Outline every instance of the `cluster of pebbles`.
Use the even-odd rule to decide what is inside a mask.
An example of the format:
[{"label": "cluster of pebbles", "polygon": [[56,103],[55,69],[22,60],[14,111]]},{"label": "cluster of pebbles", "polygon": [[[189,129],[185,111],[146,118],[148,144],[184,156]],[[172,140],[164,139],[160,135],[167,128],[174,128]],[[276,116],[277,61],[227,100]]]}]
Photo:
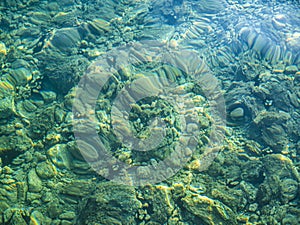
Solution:
[{"label": "cluster of pebbles", "polygon": [[[213,0],[151,0],[108,0],[100,1],[68,0],[46,1],[2,0],[0,4],[0,63],[0,224],[11,224],[182,224],[299,224],[300,178],[298,171],[300,158],[300,111],[300,7],[296,1],[278,2],[271,1]],[[90,129],[80,119],[95,115],[98,133],[102,141],[117,159],[128,165],[139,165],[156,164],[170,155],[180,135],[196,137],[198,147],[194,153],[186,148],[181,154],[191,159],[176,175],[160,183],[134,187],[110,182],[95,172],[85,160],[99,157],[96,149],[83,140],[75,140],[73,125],[77,123],[83,131]],[[179,68],[166,64],[156,63],[151,52],[145,52],[143,48],[132,49],[124,54],[133,58],[132,67],[119,68],[113,72],[113,78],[98,96],[96,109],[83,114],[74,115],[72,111],[77,84],[85,72],[92,73],[94,60],[112,50],[131,41],[157,40]],[[210,142],[211,126],[216,118],[211,113],[209,103],[220,96],[224,96],[226,107],[227,127],[220,124],[219,129],[224,131],[225,139],[224,146],[212,165],[204,163],[216,154],[209,151],[201,161],[202,147]],[[139,152],[128,150],[125,143],[132,132],[125,128],[131,127],[141,137],[149,135],[147,128],[148,121],[160,115],[166,126],[167,138],[152,152]],[[159,92],[170,85],[169,80],[176,84],[167,95],[157,98],[147,98],[131,105],[133,110],[128,113],[129,123],[120,116],[122,105],[112,110],[112,104],[117,92],[128,85],[135,85],[134,91],[127,94],[131,97]],[[191,78],[195,71],[200,74],[210,74],[219,80],[222,91],[215,93],[217,83],[212,79],[197,85]],[[193,59],[183,56],[186,50],[196,52],[201,59],[201,64],[193,65]],[[146,182],[152,171],[138,170],[137,175]],[[112,167],[100,173],[105,174],[114,173],[120,169]],[[178,104],[177,110],[168,103],[168,98],[175,99],[174,105]],[[111,64],[117,63],[118,56],[106,61]],[[88,150],[83,153],[77,145],[84,146]],[[88,90],[92,93],[96,91],[92,85]],[[173,165],[181,163],[174,159]],[[153,74],[157,78],[148,80]],[[84,107],[84,103],[76,107]]]}]

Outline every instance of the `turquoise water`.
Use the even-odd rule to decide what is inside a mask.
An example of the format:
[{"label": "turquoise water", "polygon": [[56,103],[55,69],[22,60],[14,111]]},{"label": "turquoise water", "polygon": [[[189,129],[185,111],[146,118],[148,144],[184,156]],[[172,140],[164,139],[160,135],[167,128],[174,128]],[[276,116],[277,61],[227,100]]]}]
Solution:
[{"label": "turquoise water", "polygon": [[146,224],[188,225],[225,224],[274,224],[299,225],[300,178],[299,174],[300,134],[300,10],[298,1],[164,0],[85,1],[79,0],[42,1],[2,0],[0,6],[0,224],[52,224],[56,225],[79,224]]}]

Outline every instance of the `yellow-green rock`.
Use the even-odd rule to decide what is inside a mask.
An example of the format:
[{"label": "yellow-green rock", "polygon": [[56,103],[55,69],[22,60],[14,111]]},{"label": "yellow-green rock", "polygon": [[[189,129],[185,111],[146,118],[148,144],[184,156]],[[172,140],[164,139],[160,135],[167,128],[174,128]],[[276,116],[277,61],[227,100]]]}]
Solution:
[{"label": "yellow-green rock", "polygon": [[198,195],[194,194],[189,194],[181,200],[185,209],[190,213],[197,217],[196,221],[201,221],[201,224],[210,225],[228,224],[232,225],[237,224],[236,217],[235,213],[228,207],[224,204],[216,200],[211,199],[205,196]]}]

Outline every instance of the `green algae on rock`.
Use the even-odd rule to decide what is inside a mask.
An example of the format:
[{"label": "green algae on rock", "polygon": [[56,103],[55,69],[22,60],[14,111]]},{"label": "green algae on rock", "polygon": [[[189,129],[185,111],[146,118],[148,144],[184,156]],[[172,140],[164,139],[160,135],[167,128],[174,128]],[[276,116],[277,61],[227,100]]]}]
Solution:
[{"label": "green algae on rock", "polygon": [[80,214],[77,218],[77,224],[88,224],[99,223],[106,224],[135,224],[135,216],[142,205],[140,201],[136,199],[135,192],[133,187],[111,183],[103,183],[96,186],[96,190],[91,196],[87,196],[81,206]]},{"label": "green algae on rock", "polygon": [[[65,0],[44,1],[4,0],[0,2],[1,11],[0,34],[1,89],[0,95],[0,224],[88,224],[92,223],[125,224],[227,224],[299,224],[299,120],[299,70],[300,66],[299,41],[299,9],[294,1],[256,1],[255,4],[241,2],[208,0],[200,2],[188,0],[136,1],[132,0],[116,1],[105,0],[101,1]],[[149,61],[149,57],[142,47],[131,51],[132,61],[138,68],[122,68],[114,73],[116,79],[106,86],[106,93],[100,93],[97,108],[80,117],[95,113],[99,123],[98,131],[106,146],[110,145],[115,157],[129,165],[136,163],[157,165],[159,159],[168,154],[169,149],[141,154],[129,150],[117,141],[111,130],[111,105],[115,92],[130,81],[154,74],[158,75],[157,81],[137,83],[131,97],[143,93],[143,85],[147,85],[147,94],[156,88],[161,89],[171,81],[179,83],[178,88],[171,91],[174,95],[195,94],[192,100],[197,109],[186,120],[197,114],[200,126],[191,121],[179,129],[185,122],[165,101],[156,99],[155,104],[165,108],[159,110],[150,104],[150,99],[133,104],[130,124],[139,136],[148,136],[147,120],[164,113],[164,119],[171,128],[165,146],[181,131],[192,134],[201,129],[200,146],[209,141],[210,114],[206,109],[206,101],[201,84],[213,91],[215,83],[206,81],[196,85],[188,81],[186,75],[194,69],[202,73],[212,72],[223,84],[228,112],[228,129],[226,128],[226,145],[208,171],[199,171],[199,157],[203,149],[199,148],[193,156],[193,165],[187,165],[175,175],[159,184],[136,188],[109,183],[95,173],[84,160],[75,143],[72,132],[72,107],[73,89],[89,63],[107,50],[128,42],[159,38],[176,57],[176,62],[185,69],[179,70],[169,65],[158,65]],[[204,63],[196,67],[192,58],[181,58],[171,51],[182,47],[199,51]],[[153,171],[141,168],[137,172],[140,178],[147,180]],[[90,159],[97,157],[93,146],[86,153]],[[186,149],[181,153],[191,157],[191,149]],[[92,84],[88,91],[98,93]],[[83,131],[90,128],[82,124]],[[175,158],[172,163],[181,163]],[[148,60],[147,65],[140,65]],[[123,127],[124,121],[119,121]]]}]

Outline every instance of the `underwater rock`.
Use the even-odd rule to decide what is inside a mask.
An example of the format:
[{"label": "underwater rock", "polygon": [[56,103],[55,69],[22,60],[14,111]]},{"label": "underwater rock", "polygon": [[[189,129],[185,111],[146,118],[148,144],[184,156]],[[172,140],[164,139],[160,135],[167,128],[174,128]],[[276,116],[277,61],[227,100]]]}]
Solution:
[{"label": "underwater rock", "polygon": [[235,213],[228,207],[222,203],[216,200],[211,199],[205,196],[188,194],[186,197],[182,198],[183,207],[190,213],[197,217],[192,219],[196,225],[197,224],[208,224],[212,225],[217,224],[233,224],[231,225],[237,224],[236,217]]},{"label": "underwater rock", "polygon": [[[80,150],[77,144],[77,143],[79,140],[75,141],[72,141],[68,142],[67,146],[70,153],[74,159],[82,161],[84,161],[84,159],[83,155],[82,155]],[[81,139],[80,142],[83,142]]]},{"label": "underwater rock", "polygon": [[[3,97],[7,97],[7,95],[12,95],[14,90],[14,86],[7,80],[5,78],[2,80],[0,80],[0,95],[3,99]],[[5,77],[5,76],[6,75],[2,76]]]},{"label": "underwater rock", "polygon": [[86,29],[93,35],[102,35],[106,34],[111,31],[110,23],[107,21],[103,19],[95,19],[92,21],[87,22],[87,27]]},{"label": "underwater rock", "polygon": [[12,98],[11,97],[8,97],[0,99],[0,118],[2,119],[6,119],[10,117],[14,114],[14,103]]},{"label": "underwater rock", "polygon": [[259,185],[256,198],[256,202],[258,202],[261,206],[269,204],[273,201],[279,198],[280,198],[279,185],[280,187],[280,180],[278,176],[276,175],[272,175],[274,176],[270,176],[266,177],[263,183]]},{"label": "underwater rock", "polygon": [[231,49],[227,46],[223,46],[219,48],[214,50],[213,51],[210,56],[209,59],[210,59],[210,63],[213,67],[220,68],[230,68],[233,64],[235,60],[235,57]]},{"label": "underwater rock", "polygon": [[257,160],[252,160],[254,161],[248,161],[243,165],[242,169],[242,173],[241,175],[243,180],[251,183],[256,184],[260,183],[264,180],[263,171],[263,165],[261,161]]},{"label": "underwater rock", "polygon": [[242,181],[241,180],[240,187],[243,192],[243,194],[247,200],[246,203],[253,202],[255,202],[257,194],[257,192],[258,188],[257,188],[254,183],[253,185],[244,181]]},{"label": "underwater rock", "polygon": [[0,42],[0,55],[6,56],[5,55],[7,54],[7,50],[5,44],[2,42]]},{"label": "underwater rock", "polygon": [[72,159],[68,150],[66,144],[56,144],[47,151],[47,154],[48,156],[51,160],[53,164],[60,168],[64,168],[69,169],[71,168],[71,163]]},{"label": "underwater rock", "polygon": [[30,215],[30,220],[31,222],[29,223],[38,224],[51,224],[51,219],[46,216],[43,215],[40,211],[36,210],[34,210]]},{"label": "underwater rock", "polygon": [[[9,134],[1,135],[0,136],[0,155],[2,158],[3,165],[7,165],[11,163],[17,156],[28,151],[32,148],[33,144],[32,140],[26,135],[26,131],[22,129],[18,130],[14,130],[8,129]],[[6,129],[8,128],[10,127],[6,127]]]},{"label": "underwater rock", "polygon": [[12,70],[11,70],[10,74],[5,77],[14,87],[27,84],[27,82],[31,80],[32,78],[31,72],[28,69],[24,68],[20,68]]},{"label": "underwater rock", "polygon": [[25,219],[27,217],[29,217],[29,213],[28,210],[24,210],[19,208],[11,208],[6,210],[5,210],[3,214],[3,222],[6,223],[17,225],[27,225],[27,223]]},{"label": "underwater rock", "polygon": [[[81,36],[78,30],[78,28],[72,27],[68,28],[63,28],[56,30],[55,29],[49,39],[45,41],[44,48],[45,49],[50,48],[51,50],[58,51],[61,53],[69,55],[75,51],[76,52],[78,47],[79,47],[81,40]],[[48,52],[51,53],[51,52],[52,51]]]},{"label": "underwater rock", "polygon": [[295,74],[298,70],[297,66],[293,65],[289,65],[291,66],[287,66],[285,69],[284,73],[287,74]]},{"label": "underwater rock", "polygon": [[188,40],[199,39],[199,37],[203,36],[207,32],[212,31],[213,29],[211,25],[211,21],[208,19],[201,19],[201,18],[196,21],[192,22],[192,23],[188,29],[182,34],[180,35],[186,40],[184,41]]},{"label": "underwater rock", "polygon": [[16,106],[16,108],[17,114],[24,118],[28,118],[32,117],[32,116],[36,111],[38,109],[37,105],[35,105],[34,101],[30,100],[31,99],[27,99],[23,101],[17,101]]},{"label": "underwater rock", "polygon": [[[246,205],[247,200],[246,199],[242,190],[227,189],[223,190],[225,188],[220,185],[216,185],[218,186],[214,188],[211,190],[211,197],[215,200],[217,200],[221,203],[227,206],[231,210],[235,212],[240,210],[244,208]],[[235,182],[230,183],[228,182],[229,183],[228,186],[234,186],[238,184],[233,185],[231,184]]]},{"label": "underwater rock", "polygon": [[[55,126],[56,122],[54,116],[55,114],[56,104],[46,105],[43,104],[38,107],[35,112],[30,114],[30,118],[29,116],[28,119],[30,122],[30,126],[28,130],[29,131],[28,133],[31,138],[36,140],[46,136],[50,133],[51,129]],[[51,133],[56,133],[57,132],[53,132]]]},{"label": "underwater rock", "polygon": [[36,111],[38,107],[32,102],[34,101],[27,100],[27,99],[23,101],[22,104],[23,108],[26,112],[31,113]]},{"label": "underwater rock", "polygon": [[26,61],[21,59],[17,59],[19,60],[16,60],[12,63],[11,68],[6,76],[4,76],[6,80],[7,80],[15,87],[25,85],[33,79],[32,71],[31,70],[32,66]]},{"label": "underwater rock", "polygon": [[297,194],[298,194],[299,186],[299,182],[296,181],[296,180],[288,178],[282,180],[280,186],[281,198],[284,204],[296,198]]},{"label": "underwater rock", "polygon": [[266,128],[261,129],[262,140],[267,144],[273,148],[274,148],[275,151],[283,150],[287,144],[288,143],[287,136],[282,126],[278,124],[274,124]]},{"label": "underwater rock", "polygon": [[50,20],[51,22],[51,17],[47,12],[39,11],[32,11],[28,12],[26,16],[27,16],[30,22],[35,25],[46,25]]},{"label": "underwater rock", "polygon": [[172,213],[176,206],[174,201],[172,197],[172,188],[168,187],[169,186],[159,185],[153,186],[149,185],[142,188],[139,192],[141,196],[141,198],[140,199],[147,203],[147,207],[144,207],[151,222],[154,223],[162,224],[167,223],[168,219],[172,218]]},{"label": "underwater rock", "polygon": [[68,195],[79,197],[82,197],[87,196],[94,191],[94,186],[95,184],[90,180],[73,180],[68,183],[63,184],[61,189],[61,193]]},{"label": "underwater rock", "polygon": [[[1,126],[0,131],[0,224],[41,224],[66,225],[75,223],[74,218],[77,214],[78,224],[193,224],[236,224],[235,217],[242,224],[299,224],[299,210],[297,204],[299,196],[299,177],[296,170],[299,150],[294,145],[299,139],[299,77],[295,67],[300,68],[299,21],[299,9],[289,10],[294,1],[281,5],[284,1],[241,1],[193,0],[119,1],[57,0],[51,1],[28,0],[2,0],[0,6],[2,12],[0,22],[1,34],[0,57],[2,61],[0,111]],[[233,160],[227,156],[220,157],[220,164],[208,172],[190,171],[186,166],[177,175],[160,185],[145,189],[99,183],[102,179],[89,169],[75,143],[72,134],[72,93],[67,97],[63,105],[64,94],[77,84],[92,58],[130,40],[137,41],[141,39],[158,38],[167,44],[175,65],[180,65],[180,70],[166,64],[154,69],[155,58],[143,53],[143,46],[129,54],[138,66],[131,71],[121,70],[114,74],[116,81],[107,88],[107,93],[100,93],[97,108],[89,113],[96,114],[98,131],[104,138],[117,158],[132,163],[157,163],[171,152],[170,141],[177,138],[176,134],[199,135],[199,147],[202,152],[202,142],[209,140],[209,128],[213,119],[205,106],[207,102],[200,86],[205,85],[209,93],[214,93],[216,82],[208,78],[198,85],[191,85],[188,92],[204,96],[199,110],[179,120],[169,106],[158,111],[150,107],[152,103],[133,105],[130,125],[143,131],[150,117],[168,113],[163,119],[171,129],[161,151],[149,152],[145,155],[130,152],[114,139],[110,114],[111,104],[117,91],[139,74],[146,76],[145,68],[158,75],[157,82],[139,82],[129,97],[143,95],[143,85],[147,85],[146,93],[151,94],[151,90],[164,88],[172,82],[189,83],[189,74],[203,75],[210,72],[221,81],[225,90],[229,124],[245,126],[245,130],[232,128],[226,134],[229,149],[240,158]],[[28,192],[27,177],[34,181],[37,176],[47,187],[48,198],[38,192]],[[203,190],[178,185],[172,187],[172,179],[182,182],[182,177],[188,184],[192,179],[196,188],[200,180],[205,184],[207,197],[199,195]],[[172,53],[183,45],[198,52],[204,62],[198,63],[187,55]],[[92,160],[98,158],[97,149],[91,143],[79,142],[86,147],[86,157]],[[240,140],[248,134],[254,139],[262,143],[258,146],[248,142],[248,147]],[[138,175],[146,180],[151,174],[151,170],[138,169]],[[39,64],[41,80],[36,80],[32,64]],[[184,95],[187,86],[179,86],[171,95]],[[288,154],[264,157],[272,151]],[[87,92],[97,94],[98,90],[91,85]],[[113,57],[107,60],[112,64],[119,64]],[[195,123],[194,113],[200,121],[200,126]],[[92,129],[82,124],[83,132]],[[291,82],[278,79],[284,76]],[[13,168],[9,173],[5,164]],[[287,120],[280,114],[288,113]],[[81,214],[74,213],[78,206]],[[30,189],[40,189],[30,184]],[[138,122],[138,116],[145,121]],[[187,155],[193,152],[187,148]],[[174,164],[181,163],[174,158]],[[203,112],[208,116],[205,121]],[[26,151],[31,157],[25,157]],[[184,142],[192,141],[188,138]]]},{"label": "underwater rock", "polygon": [[6,209],[7,209],[15,204],[16,204],[25,200],[25,196],[26,196],[25,192],[27,192],[26,185],[22,182],[18,182],[11,176],[6,175],[6,177],[3,177],[3,174],[0,180],[0,194],[1,208]]},{"label": "underwater rock", "polygon": [[[180,6],[182,6],[182,1],[175,1],[169,0],[157,1],[157,0],[152,2],[150,10],[153,17],[161,19],[164,23],[171,25],[177,24],[187,12],[186,10],[180,10]],[[179,2],[177,5],[176,2]]]},{"label": "underwater rock", "polygon": [[281,151],[287,146],[288,142],[288,136],[287,132],[285,128],[286,126],[286,122],[290,119],[290,115],[287,113],[282,112],[278,113],[263,111],[254,119],[254,122],[255,126],[251,128],[252,135],[254,135],[264,142],[266,144],[271,147],[274,152],[279,152]]},{"label": "underwater rock", "polygon": [[84,202],[80,207],[80,213],[77,217],[77,224],[92,224],[96,223],[105,224],[135,224],[135,216],[140,208],[142,207],[142,203],[136,199],[136,194],[134,188],[130,186],[122,185],[110,182],[101,182],[96,187],[96,191],[91,195],[86,197]]},{"label": "underwater rock", "polygon": [[298,191],[300,178],[298,172],[294,167],[293,162],[287,157],[280,154],[273,154],[271,155],[266,155],[262,160],[264,167],[265,178],[262,184],[260,184],[258,189],[257,196],[257,202],[263,205],[270,203],[272,201],[278,201],[278,198],[285,204],[292,200],[296,197]]},{"label": "underwater rock", "polygon": [[85,160],[87,160],[87,162],[90,162],[98,160],[99,156],[98,151],[100,150],[97,150],[97,145],[94,146],[94,145],[81,140],[77,140],[76,143],[77,144],[80,151],[80,153],[78,152],[75,153],[75,155],[73,150],[73,154],[76,158],[80,159],[80,155],[79,157],[78,153],[82,155]]},{"label": "underwater rock", "polygon": [[60,220],[61,219],[72,220],[76,217],[76,214],[74,212],[70,211],[63,213],[59,215]]},{"label": "underwater rock", "polygon": [[67,112],[63,109],[65,108],[60,107],[56,107],[55,109],[54,116],[55,122],[58,124],[60,124],[64,122],[66,117]]},{"label": "underwater rock", "polygon": [[287,40],[286,41],[288,47],[295,50],[296,51],[298,50],[299,52],[300,46],[299,44],[300,40],[300,32],[291,32],[293,33],[289,33],[288,36]]},{"label": "underwater rock", "polygon": [[43,185],[41,180],[38,176],[35,170],[36,169],[31,169],[28,174],[28,188],[30,192],[39,192],[43,189]]},{"label": "underwater rock", "polygon": [[281,154],[273,154],[269,155],[266,155],[262,160],[264,167],[264,171],[266,174],[266,176],[270,176],[276,174],[282,179],[287,178],[295,179],[296,180],[300,181],[300,177],[298,172],[294,166],[293,161],[288,157]]},{"label": "underwater rock", "polygon": [[[3,212],[7,209],[10,208],[9,204],[8,204],[3,200],[5,199],[1,199],[0,206],[0,211]],[[2,214],[4,213],[1,213],[0,217],[0,221],[3,221],[3,217]]]},{"label": "underwater rock", "polygon": [[295,224],[299,224],[300,222],[300,220],[297,213],[293,214],[289,214],[285,215],[285,216],[282,220],[282,224],[284,225]]},{"label": "underwater rock", "polygon": [[62,213],[63,209],[62,205],[59,203],[57,198],[54,198],[53,200],[46,205],[46,211],[48,216],[53,219],[56,218]]},{"label": "underwater rock", "polygon": [[259,99],[254,98],[251,93],[252,92],[251,87],[251,86],[244,82],[235,82],[231,84],[231,86],[227,89],[227,93],[225,94],[225,98],[228,115],[228,123],[234,125],[239,125],[248,124],[253,118],[257,113],[259,111],[264,107],[260,102]]},{"label": "underwater rock", "polygon": [[[297,35],[293,36],[294,32],[293,32],[284,25],[283,27],[279,28],[282,24],[278,22],[275,18],[279,19],[282,17],[278,15],[274,17],[273,13],[265,16],[271,17],[272,22],[271,24],[269,19],[265,19],[265,23],[261,24],[259,28],[254,22],[249,27],[249,21],[246,23],[237,25],[239,28],[237,32],[238,33],[237,37],[243,44],[241,45],[246,45],[248,49],[254,52],[253,57],[258,59],[265,60],[272,65],[277,64],[280,60],[284,61],[288,65],[292,65],[297,57],[296,55],[298,46],[294,44],[297,39]],[[275,28],[280,30],[283,29],[287,29],[283,32],[279,31],[275,31],[272,25],[275,25]],[[296,24],[291,23],[287,25],[291,28]],[[287,23],[288,19],[286,18],[281,20]],[[257,20],[254,16],[252,19]]]},{"label": "underwater rock", "polygon": [[40,93],[45,103],[50,103],[56,100],[57,96],[57,94],[55,92],[51,91],[41,91],[38,93]]},{"label": "underwater rock", "polygon": [[[79,82],[80,77],[83,75],[87,68],[89,61],[84,57],[80,55],[75,55],[65,56],[60,54],[54,53],[47,54],[41,54],[37,56],[39,60],[39,67],[43,72],[44,77],[43,82],[43,89],[54,91],[58,93],[65,94],[73,87]],[[60,85],[63,83],[65,85]]]},{"label": "underwater rock", "polygon": [[234,109],[230,112],[230,115],[231,119],[236,120],[238,120],[244,116],[244,109],[242,107],[238,107]]},{"label": "underwater rock", "polygon": [[46,162],[42,162],[37,164],[36,168],[36,172],[39,177],[43,179],[48,179],[54,177],[57,172],[55,167],[49,162],[48,161]]}]

